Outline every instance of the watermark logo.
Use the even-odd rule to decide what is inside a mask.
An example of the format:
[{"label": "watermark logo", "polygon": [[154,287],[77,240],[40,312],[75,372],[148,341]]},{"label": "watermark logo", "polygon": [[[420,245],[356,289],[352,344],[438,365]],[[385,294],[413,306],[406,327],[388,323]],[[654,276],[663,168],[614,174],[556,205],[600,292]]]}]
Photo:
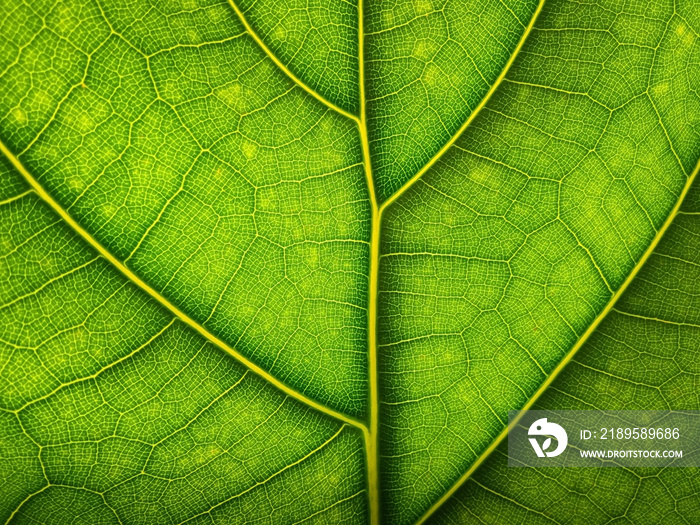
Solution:
[{"label": "watermark logo", "polygon": [[[538,457],[555,457],[560,455],[565,449],[568,443],[568,437],[566,432],[563,427],[555,423],[548,422],[547,418],[542,418],[533,422],[528,431],[529,436],[545,436],[546,438],[541,446],[536,438],[530,437],[529,440],[534,450]],[[552,442],[552,436],[557,440],[557,447],[551,451],[547,451]]]}]

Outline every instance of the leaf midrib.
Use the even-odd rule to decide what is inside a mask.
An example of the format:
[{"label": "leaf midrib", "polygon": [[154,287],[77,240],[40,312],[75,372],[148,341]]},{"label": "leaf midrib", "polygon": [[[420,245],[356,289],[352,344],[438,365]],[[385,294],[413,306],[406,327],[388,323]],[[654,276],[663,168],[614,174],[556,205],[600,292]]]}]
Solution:
[{"label": "leaf midrib", "polygon": [[[496,80],[478,105],[446,144],[412,177],[380,205],[377,200],[372,172],[367,130],[364,68],[363,1],[359,0],[358,8],[359,22],[359,58],[360,116],[351,114],[328,100],[304,83],[276,57],[252,28],[234,0],[227,0],[251,37],[282,72],[286,74],[295,84],[332,110],[356,123],[360,136],[371,207],[370,280],[368,315],[369,379],[369,425],[326,406],[293,389],[254,363],[182,311],[139,277],[113,255],[71,217],[69,213],[49,194],[24,166],[20,160],[0,141],[0,150],[28,182],[34,191],[77,233],[131,282],[143,290],[180,320],[272,385],[291,397],[320,412],[362,431],[367,455],[368,489],[370,504],[370,520],[373,525],[379,524],[378,445],[378,416],[379,410],[377,360],[377,311],[379,263],[380,258],[379,245],[383,212],[411,188],[448,151],[471,124],[499,87],[522,48],[544,6],[545,0],[540,0],[516,47]],[[700,168],[699,162],[690,175],[673,209],[649,246],[621,286],[611,297],[607,305],[521,409],[528,410],[550,386],[605,318],[644,265],[674,220]],[[520,419],[522,413],[507,425],[445,494],[417,521],[417,525],[424,523],[459,489],[496,449]]]},{"label": "leaf midrib", "polygon": [[287,75],[295,84],[332,110],[356,123],[360,137],[371,210],[370,266],[368,318],[369,425],[319,403],[285,384],[244,356],[185,313],[128,268],[125,263],[116,258],[86,230],[48,193],[15,155],[0,140],[0,150],[27,181],[35,192],[77,233],[131,282],[140,288],[179,319],[209,341],[223,350],[259,376],[291,397],[320,412],[361,430],[363,434],[366,454],[370,521],[373,525],[380,523],[378,455],[379,412],[377,358],[378,351],[377,338],[379,267],[380,256],[379,245],[383,212],[411,187],[448,151],[481,111],[503,80],[531,31],[544,3],[540,0],[537,8],[511,56],[498,77],[478,106],[472,111],[467,119],[447,143],[411,178],[380,206],[377,199],[372,171],[367,128],[364,71],[364,45],[363,0],[358,1],[358,33],[360,101],[360,116],[353,115],[329,101],[303,82],[277,58],[252,28],[234,0],[227,0],[251,37],[281,71]]},{"label": "leaf midrib", "polygon": [[[378,293],[379,245],[383,212],[411,188],[455,143],[471,124],[499,87],[522,48],[544,6],[545,0],[539,0],[538,5],[512,54],[496,80],[479,104],[451,138],[422,168],[383,203],[378,207],[372,173],[366,122],[366,104],[364,74],[363,0],[358,2],[360,109],[360,119],[333,104],[303,82],[286,67],[280,61],[255,32],[233,0],[228,0],[251,36],[280,69],[300,87],[331,109],[352,120],[357,124],[361,140],[372,213],[370,249],[370,283],[368,316],[369,356],[370,426],[364,432],[368,458],[371,521],[373,525],[379,522],[378,511],[378,501],[372,501],[374,497],[378,498],[378,482],[376,487],[377,495],[373,489],[373,478],[378,475],[377,442],[378,434],[377,361],[377,297]],[[620,287],[612,296],[605,307],[522,408],[519,416],[502,430],[499,434],[449,490],[417,521],[415,525],[421,525],[456,492],[501,443],[520,419],[524,411],[532,407],[581,348],[611,310],[644,265],[674,220],[700,168],[700,160],[690,175],[673,209],[647,249]],[[673,151],[673,146],[664,126],[664,131]],[[674,149],[674,154],[683,170],[682,164]],[[612,292],[607,280],[603,277],[607,287]]]}]

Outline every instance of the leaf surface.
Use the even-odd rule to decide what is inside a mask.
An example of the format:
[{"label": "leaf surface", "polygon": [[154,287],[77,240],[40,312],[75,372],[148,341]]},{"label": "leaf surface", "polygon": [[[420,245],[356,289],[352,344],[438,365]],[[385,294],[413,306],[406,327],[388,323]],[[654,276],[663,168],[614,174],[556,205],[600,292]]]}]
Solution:
[{"label": "leaf surface", "polygon": [[[412,523],[426,519],[453,520],[463,511],[478,517],[480,501],[505,493],[504,511],[534,507],[492,452],[506,433],[507,412],[577,386],[563,366],[591,355],[607,361],[590,367],[605,371],[618,347],[590,350],[622,311],[645,317],[683,315],[688,325],[699,315],[690,251],[677,209],[691,187],[700,153],[700,11],[693,2],[498,1],[285,2],[203,0],[179,3],[10,2],[0,23],[0,148],[5,156],[0,175],[0,446],[3,520],[108,523],[354,522]],[[648,335],[649,353],[664,354],[664,337]],[[660,249],[671,245],[685,251],[664,266]],[[694,399],[688,382],[674,389],[674,399]],[[609,328],[627,337],[638,325]],[[691,506],[676,511],[691,517]]]},{"label": "leaf surface", "polygon": [[[696,182],[673,223],[636,278],[595,333],[537,403],[535,409],[572,410],[700,410],[697,352],[700,347],[700,298],[696,283],[700,276],[700,187]],[[438,512],[430,523],[571,523],[571,516],[584,516],[589,524],[616,522],[640,524],[673,523],[693,523],[700,520],[700,481],[697,468],[520,469],[507,467],[506,447],[501,446],[451,500]]]},{"label": "leaf surface", "polygon": [[594,323],[609,311],[638,264],[644,263],[651,241],[660,237],[698,159],[698,141],[692,155],[686,155],[674,138],[697,132],[689,122],[672,118],[667,97],[675,97],[691,108],[682,118],[693,119],[699,114],[697,94],[684,99],[673,90],[698,81],[698,49],[685,19],[671,7],[658,7],[657,19],[642,36],[621,21],[643,16],[648,6],[642,4],[590,23],[590,6],[551,3],[545,10],[508,75],[482,112],[439,162],[387,210],[382,250],[385,271],[381,289],[380,382],[384,377],[382,417],[385,456],[381,471],[397,481],[385,483],[385,509],[398,522],[415,520],[470,469],[507,425],[507,410],[525,405],[589,335]]},{"label": "leaf surface", "polygon": [[365,483],[361,434],[351,427],[328,418],[284,394],[232,359],[158,304],[95,252],[33,192],[27,193],[15,173],[3,164],[3,189],[16,197],[1,208],[5,251],[3,259],[3,306],[0,312],[3,387],[1,401],[3,517],[17,523],[48,522],[125,523],[239,522],[258,512],[272,523],[316,517],[329,522],[350,522],[365,513]]}]

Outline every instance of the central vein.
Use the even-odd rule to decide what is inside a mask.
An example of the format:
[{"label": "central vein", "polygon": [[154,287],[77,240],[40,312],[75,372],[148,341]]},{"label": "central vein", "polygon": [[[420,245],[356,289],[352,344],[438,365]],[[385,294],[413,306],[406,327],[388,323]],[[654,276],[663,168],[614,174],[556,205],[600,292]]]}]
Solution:
[{"label": "central vein", "polygon": [[378,420],[379,410],[377,356],[377,320],[379,261],[379,248],[381,215],[374,201],[372,208],[370,256],[369,302],[368,315],[369,379],[369,431],[365,437],[367,453],[367,461],[370,501],[371,523],[375,525],[379,523],[379,492],[378,459]]},{"label": "central vein", "polygon": [[380,520],[379,513],[379,472],[378,449],[378,425],[379,409],[378,388],[377,345],[379,262],[379,252],[381,213],[377,200],[371,164],[367,126],[364,65],[364,41],[363,0],[358,2],[358,44],[360,100],[360,118],[358,123],[371,208],[371,224],[368,309],[368,346],[369,386],[369,427],[364,434],[367,459],[368,484],[371,525],[378,525]]}]

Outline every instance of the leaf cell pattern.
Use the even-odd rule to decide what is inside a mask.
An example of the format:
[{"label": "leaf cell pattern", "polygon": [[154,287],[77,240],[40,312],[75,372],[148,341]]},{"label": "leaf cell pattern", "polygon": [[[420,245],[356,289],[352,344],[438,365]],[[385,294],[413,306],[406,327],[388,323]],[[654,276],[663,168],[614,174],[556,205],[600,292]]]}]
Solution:
[{"label": "leaf cell pattern", "polygon": [[0,519],[13,523],[473,523],[690,522],[700,520],[700,483],[693,469],[508,471],[502,445],[509,410],[523,408],[698,408],[697,359],[700,313],[697,285],[700,191],[694,182],[700,157],[700,7],[694,1],[450,0],[330,0],[36,1],[9,0],[0,17],[0,336]]},{"label": "leaf cell pattern", "polygon": [[[576,410],[696,410],[700,409],[698,351],[700,347],[699,295],[695,283],[700,276],[700,192],[696,183],[664,237],[627,291],[582,349],[537,403],[537,408]],[[570,523],[572,516],[585,517],[586,523],[693,523],[700,520],[700,481],[697,468],[640,469],[507,469],[506,448],[501,447],[435,516],[432,523],[527,523],[540,524]]]}]

